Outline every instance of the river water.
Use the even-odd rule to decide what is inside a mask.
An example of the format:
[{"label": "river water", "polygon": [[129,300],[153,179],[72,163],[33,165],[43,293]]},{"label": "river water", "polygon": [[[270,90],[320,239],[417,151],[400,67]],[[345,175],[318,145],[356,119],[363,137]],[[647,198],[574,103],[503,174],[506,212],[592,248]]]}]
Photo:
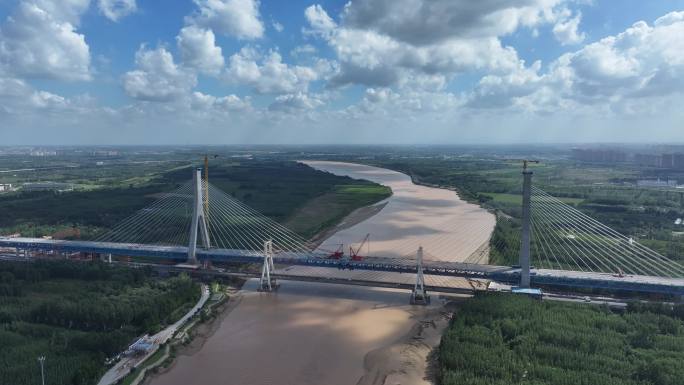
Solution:
[{"label": "river water", "polygon": [[[152,379],[152,385],[270,385],[355,385],[364,373],[364,358],[368,352],[391,344],[407,334],[416,321],[414,316],[422,312],[422,307],[408,305],[408,292],[389,289],[284,281],[276,293],[256,292],[257,280],[251,280],[242,288],[238,305],[221,320],[218,329],[196,353],[179,356],[171,370]],[[473,254],[489,237],[494,226],[494,217],[478,207],[464,202],[452,191],[414,185],[406,175],[374,167],[332,162],[307,162],[311,167],[335,173],[385,184],[392,188],[393,195],[376,215],[338,232],[322,244],[324,248],[336,243],[357,244],[366,234],[371,233],[370,254],[399,257],[413,253],[419,244],[426,248],[426,259],[463,261]]]},{"label": "river water", "polygon": [[395,171],[365,165],[322,161],[305,161],[308,166],[321,170],[358,179],[368,180],[391,187],[393,193],[382,210],[371,218],[336,233],[325,241],[319,248],[326,249],[333,249],[340,244],[357,246],[368,233],[370,241],[361,251],[365,255],[388,257],[414,257],[418,247],[423,246],[427,259],[447,261],[465,261],[482,246],[487,243],[495,225],[495,217],[478,206],[461,200],[455,192],[451,190],[415,185],[407,175]]}]

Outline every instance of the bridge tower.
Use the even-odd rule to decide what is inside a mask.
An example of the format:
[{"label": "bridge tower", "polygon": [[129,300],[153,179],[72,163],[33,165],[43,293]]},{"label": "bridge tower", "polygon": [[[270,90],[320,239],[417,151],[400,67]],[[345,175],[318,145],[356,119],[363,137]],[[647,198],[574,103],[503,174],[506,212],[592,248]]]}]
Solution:
[{"label": "bridge tower", "polygon": [[522,172],[523,178],[522,221],[522,226],[521,245],[519,257],[520,273],[520,287],[525,288],[530,288],[530,240],[531,204],[531,185],[533,172],[528,169],[528,162],[532,162],[539,163],[536,161],[526,161],[525,159]]},{"label": "bridge tower", "polygon": [[419,304],[426,305],[430,303],[430,298],[425,288],[425,284],[423,270],[423,247],[419,246],[417,253],[417,265],[416,282],[413,290],[411,295],[410,302],[412,304]]},{"label": "bridge tower", "polygon": [[193,173],[193,213],[190,234],[187,263],[192,264],[197,264],[196,250],[198,234],[198,227],[201,234],[203,248],[210,249],[210,242],[206,219],[206,215],[203,195],[204,197],[204,190],[202,185],[201,168],[197,168]]},{"label": "bridge tower", "polygon": [[261,276],[260,281],[259,291],[264,291],[268,292],[272,291],[277,288],[277,284],[275,279],[271,279],[271,273],[274,269],[273,258],[273,244],[272,240],[264,241],[264,259],[263,263]]}]

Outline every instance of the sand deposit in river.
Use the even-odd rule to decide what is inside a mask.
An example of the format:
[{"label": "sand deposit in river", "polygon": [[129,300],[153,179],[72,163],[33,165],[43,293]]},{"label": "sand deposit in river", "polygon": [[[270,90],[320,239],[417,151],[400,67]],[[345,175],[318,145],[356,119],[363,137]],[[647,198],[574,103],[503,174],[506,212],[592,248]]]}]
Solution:
[{"label": "sand deposit in river", "polygon": [[[424,376],[426,355],[439,338],[440,330],[446,323],[440,313],[439,300],[428,308],[408,305],[409,292],[395,290],[314,283],[282,282],[278,293],[267,294],[255,291],[257,281],[252,280],[245,285],[233,310],[225,314],[213,335],[195,353],[179,356],[173,368],[150,381],[154,385],[317,385],[390,384],[418,385],[427,384]],[[370,254],[397,257],[409,255],[420,245],[425,246],[429,258],[451,261],[464,261],[487,241],[495,224],[494,216],[478,207],[460,200],[454,191],[414,185],[408,176],[397,172],[368,166],[330,162],[306,162],[313,167],[342,175],[374,181],[391,187],[394,195],[373,216],[350,226],[344,226],[320,247],[326,248],[337,243],[357,244],[367,233],[371,234]],[[417,325],[426,323],[439,326],[427,330],[426,345],[411,335]],[[369,272],[350,272],[326,269],[319,274],[377,274],[371,279],[387,279],[389,273]],[[293,267],[295,273],[314,272],[305,268]],[[413,275],[403,274],[401,279],[412,281]]]},{"label": "sand deposit in river", "polygon": [[344,244],[347,251],[350,244],[357,247],[366,234],[370,234],[370,246],[363,248],[362,253],[375,256],[392,257],[402,257],[413,256],[418,246],[422,245],[429,259],[448,261],[464,261],[482,246],[487,243],[495,224],[495,217],[480,207],[461,200],[455,192],[450,190],[423,186],[414,184],[409,176],[395,171],[364,165],[337,162],[319,161],[304,161],[311,167],[338,175],[345,175],[357,179],[364,179],[390,187],[393,193],[383,208],[377,214],[362,222],[338,232],[324,242],[318,249],[335,249],[336,245]]},{"label": "sand deposit in river", "polygon": [[415,322],[412,318],[414,311],[424,310],[407,305],[407,292],[386,289],[291,282],[283,282],[278,293],[270,294],[256,292],[256,279],[245,284],[240,302],[221,322],[219,328],[205,343],[198,352],[188,356],[179,356],[172,370],[151,380],[152,385],[226,385],[230,384],[241,385],[345,385],[354,384],[364,375],[364,357],[366,353],[388,345],[407,333]]}]

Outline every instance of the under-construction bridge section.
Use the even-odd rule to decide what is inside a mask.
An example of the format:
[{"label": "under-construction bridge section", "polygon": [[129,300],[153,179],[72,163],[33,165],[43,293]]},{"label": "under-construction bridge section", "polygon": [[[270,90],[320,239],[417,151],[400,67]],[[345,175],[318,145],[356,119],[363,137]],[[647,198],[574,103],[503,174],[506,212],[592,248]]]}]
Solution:
[{"label": "under-construction bridge section", "polygon": [[[493,281],[525,287],[532,286],[567,288],[597,288],[677,295],[684,296],[684,265],[642,245],[634,239],[621,234],[531,184],[532,172],[525,167],[523,174],[523,208],[522,229],[515,249],[500,249],[494,237],[464,262],[448,262],[439,255],[432,255],[429,244],[418,244],[407,256],[358,255],[368,238],[347,256],[338,250],[324,251],[285,226],[261,214],[201,178],[201,169],[193,170],[193,180],[170,192],[160,195],[157,201],[135,213],[93,241],[22,238],[0,238],[0,247],[59,254],[78,252],[109,256],[142,257],[152,261],[171,260],[195,266],[199,263],[213,262],[262,264],[261,285],[264,290],[274,290],[274,265],[307,266],[334,269],[405,273],[416,275],[412,298],[425,302],[429,300],[425,287],[425,277],[458,277]],[[498,266],[468,262],[482,261],[493,248],[518,257],[519,266]],[[450,236],[451,232],[445,231],[437,236]]]},{"label": "under-construction bridge section", "polygon": [[[677,295],[684,295],[684,279],[678,278],[637,275],[622,275],[598,272],[540,269],[531,270],[531,285],[536,286],[556,287],[560,289],[573,287],[596,288]],[[81,252],[102,255],[121,255],[162,260],[162,259],[186,262],[188,250],[187,246],[169,246],[83,241],[53,240],[30,238],[0,238],[0,247],[56,253],[66,253]],[[377,257],[366,257],[361,261],[331,259],[323,254],[282,251],[273,254],[273,263],[281,265],[292,265],[322,267],[340,269],[366,270],[416,274],[419,267],[415,260]],[[516,267],[436,261],[423,261],[422,268],[425,275],[443,276],[490,280],[508,284],[517,284],[520,279],[520,268]],[[265,257],[263,253],[250,250],[217,249],[197,249],[197,258],[201,261],[236,263],[262,263]]]}]

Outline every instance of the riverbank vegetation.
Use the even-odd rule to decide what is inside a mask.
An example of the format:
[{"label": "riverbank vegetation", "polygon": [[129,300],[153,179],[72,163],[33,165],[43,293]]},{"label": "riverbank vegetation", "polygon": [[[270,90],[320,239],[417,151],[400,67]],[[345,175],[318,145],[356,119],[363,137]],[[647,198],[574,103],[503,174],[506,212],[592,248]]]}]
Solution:
[{"label": "riverbank vegetation", "polygon": [[[62,192],[46,191],[29,191],[0,194],[0,234],[18,233],[30,237],[53,236],[66,239],[93,239],[136,211],[154,202],[159,193],[171,191],[191,179],[193,166],[190,160],[179,166],[177,161],[154,163],[148,169],[137,166],[131,166],[134,171],[140,172],[133,184],[131,170],[122,170],[118,173],[99,175],[109,166],[72,168],[78,171],[78,178],[73,175],[68,179],[60,172],[54,171],[56,180],[72,182],[103,179],[97,188]],[[274,159],[260,160],[215,158],[210,163],[209,179],[212,184],[263,214],[282,223],[287,223],[303,236],[309,237],[338,221],[357,208],[382,200],[391,194],[390,189],[376,184],[319,171],[294,161]],[[317,198],[317,209],[308,215],[300,215],[299,211]],[[120,170],[125,165],[110,166]],[[160,169],[163,164],[167,165],[165,172]],[[84,157],[84,161],[91,161],[91,157]],[[118,177],[123,178],[117,183],[113,182]],[[71,157],[73,163],[79,159]]]},{"label": "riverbank vegetation", "polygon": [[166,325],[176,321],[196,303],[200,295],[200,286],[185,276],[162,279],[153,277],[150,270],[121,268],[105,264],[63,261],[37,261],[32,263],[0,262],[0,367],[0,384],[24,385],[40,383],[40,369],[37,358],[44,355],[47,383],[80,385],[96,383],[105,370],[105,359],[116,355],[122,351],[140,335],[157,332]]},{"label": "riverbank vegetation", "polygon": [[614,313],[607,308],[593,305],[539,301],[525,297],[499,293],[484,293],[463,303],[443,336],[439,352],[442,385],[500,385],[523,384],[548,385],[679,385],[684,377],[684,306],[631,304],[624,313]]},{"label": "riverbank vegetation", "polygon": [[244,282],[240,280],[236,282],[231,280],[228,285],[215,281],[209,286],[211,295],[201,311],[189,318],[182,328],[175,333],[174,337],[161,346],[156,352],[141,363],[127,375],[118,381],[116,385],[129,385],[134,383],[139,384],[144,383],[148,376],[162,372],[171,366],[179,353],[184,353],[186,347],[190,347],[195,341],[198,333],[201,340],[201,345],[211,332],[211,326],[226,309],[229,298],[229,291],[234,290]]},{"label": "riverbank vegetation", "polygon": [[[532,158],[542,160],[540,165],[532,164],[534,185],[621,233],[670,258],[684,262],[684,226],[675,224],[676,218],[684,218],[684,189],[673,189],[635,187],[638,179],[670,178],[684,182],[684,172],[622,163],[612,164],[586,164],[559,157],[559,152],[537,148]],[[411,176],[415,182],[430,185],[454,188],[462,198],[491,210],[506,214],[498,217],[519,219],[521,215],[521,193],[522,187],[521,162],[509,160],[495,151],[490,154],[480,153],[470,156],[441,156],[437,155],[416,157],[404,156],[386,159],[380,157],[362,162],[403,172]],[[518,249],[519,238],[506,237],[506,249]],[[507,227],[518,225],[519,220],[496,225],[504,228],[501,232],[507,232]],[[492,254],[493,262],[511,264],[507,259],[499,259],[500,255]],[[520,154],[514,157],[527,158],[529,154]],[[492,242],[492,248],[503,247]]]}]

